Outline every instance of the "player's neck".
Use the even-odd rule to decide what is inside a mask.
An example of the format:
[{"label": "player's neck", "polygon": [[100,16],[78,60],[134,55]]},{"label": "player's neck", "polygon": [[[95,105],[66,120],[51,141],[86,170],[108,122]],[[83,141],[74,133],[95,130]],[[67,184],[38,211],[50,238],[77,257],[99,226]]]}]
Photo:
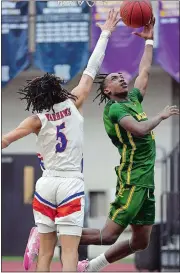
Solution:
[{"label": "player's neck", "polygon": [[123,97],[117,96],[112,96],[112,98],[111,99],[116,101],[119,102],[127,102],[128,100],[128,96],[127,95],[125,96],[121,96]]}]

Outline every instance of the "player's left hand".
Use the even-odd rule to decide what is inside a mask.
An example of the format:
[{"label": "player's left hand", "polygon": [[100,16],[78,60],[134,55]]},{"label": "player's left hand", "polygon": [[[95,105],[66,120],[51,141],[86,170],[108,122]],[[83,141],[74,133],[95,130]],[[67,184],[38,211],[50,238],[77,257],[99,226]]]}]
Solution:
[{"label": "player's left hand", "polygon": [[116,10],[112,9],[109,12],[108,17],[104,23],[103,24],[97,23],[96,26],[98,26],[101,30],[102,31],[107,30],[111,32],[112,33],[115,29],[117,25],[120,20],[119,15],[119,11],[114,11]]},{"label": "player's left hand", "polygon": [[146,40],[151,39],[149,40],[153,40],[154,38],[154,29],[155,21],[155,17],[153,16],[150,23],[144,27],[143,31],[139,33],[137,32],[133,32],[133,34],[140,37],[145,39]]},{"label": "player's left hand", "polygon": [[159,114],[160,116],[163,120],[169,118],[171,116],[175,115],[179,115],[180,113],[178,107],[176,105],[170,106],[169,105],[165,107],[163,111]]}]

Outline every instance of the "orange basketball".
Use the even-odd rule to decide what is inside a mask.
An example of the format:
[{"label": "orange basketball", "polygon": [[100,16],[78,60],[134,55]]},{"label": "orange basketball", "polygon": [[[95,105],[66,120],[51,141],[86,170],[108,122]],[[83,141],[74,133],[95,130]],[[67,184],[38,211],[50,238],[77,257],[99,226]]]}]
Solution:
[{"label": "orange basketball", "polygon": [[123,22],[128,26],[134,28],[138,28],[146,25],[150,22],[153,13],[152,8],[150,1],[146,0],[124,0],[120,7],[120,15],[122,19]]}]

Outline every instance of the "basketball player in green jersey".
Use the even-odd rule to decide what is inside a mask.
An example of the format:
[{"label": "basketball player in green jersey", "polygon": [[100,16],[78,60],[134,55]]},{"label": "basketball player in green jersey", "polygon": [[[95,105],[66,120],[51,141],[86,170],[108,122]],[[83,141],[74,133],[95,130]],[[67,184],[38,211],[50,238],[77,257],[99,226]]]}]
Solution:
[{"label": "basketball player in green jersey", "polygon": [[[121,157],[120,165],[115,168],[117,176],[116,198],[111,204],[109,216],[105,226],[101,231],[93,229],[83,229],[83,232],[80,244],[104,244],[102,245],[114,244],[105,253],[90,261],[83,261],[78,263],[78,271],[99,271],[109,264],[125,257],[137,251],[145,249],[148,245],[151,232],[155,217],[154,178],[154,169],[156,152],[154,135],[152,131],[161,121],[179,113],[179,111],[176,106],[167,107],[159,114],[150,120],[148,120],[141,103],[142,103],[148,83],[148,79],[152,61],[153,51],[153,30],[155,21],[153,19],[150,25],[146,26],[142,33],[134,33],[146,40],[145,50],[139,68],[139,75],[136,80],[133,89],[128,92],[128,87],[121,73],[114,73],[107,75],[101,75],[98,79],[100,85],[98,97],[100,96],[100,102],[109,100],[105,107],[103,116],[105,129],[113,144],[117,147]],[[123,242],[115,242],[120,235],[129,224],[132,228],[132,235],[131,239]]]},{"label": "basketball player in green jersey", "polygon": [[[150,120],[148,120],[141,104],[146,91],[152,61],[153,49],[153,34],[154,20],[151,24],[144,28],[143,33],[134,33],[147,41],[144,52],[139,68],[139,75],[136,80],[133,89],[129,92],[125,81],[121,73],[115,73],[99,76],[97,81],[100,83],[100,87],[98,97],[100,96],[100,102],[108,100],[104,110],[104,123],[106,131],[112,142],[118,149],[121,156],[120,166],[116,167],[117,179],[116,197],[114,201],[111,205],[109,216],[105,225],[102,230],[94,229],[83,229],[80,245],[112,245],[105,253],[90,261],[81,261],[78,265],[78,271],[99,271],[109,264],[121,259],[137,251],[145,249],[148,245],[153,223],[154,223],[155,213],[154,184],[155,143],[154,136],[152,131],[161,121],[179,113],[179,111],[176,106],[167,107],[159,114]],[[123,242],[115,242],[129,224],[132,228],[132,235],[131,239]]]}]

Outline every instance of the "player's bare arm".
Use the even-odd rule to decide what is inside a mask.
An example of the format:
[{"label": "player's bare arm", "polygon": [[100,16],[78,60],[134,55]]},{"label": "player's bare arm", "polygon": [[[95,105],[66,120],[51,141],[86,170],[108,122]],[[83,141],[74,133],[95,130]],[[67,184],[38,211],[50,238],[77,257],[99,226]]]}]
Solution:
[{"label": "player's bare arm", "polygon": [[82,104],[83,104],[92,88],[93,82],[100,68],[103,61],[105,55],[105,51],[108,43],[109,38],[111,35],[120,19],[118,17],[119,12],[115,12],[113,8],[109,13],[106,21],[103,25],[99,24],[96,25],[100,28],[102,32],[95,48],[88,62],[87,67],[85,70],[77,87],[75,87],[72,91],[73,95],[77,96],[77,100],[76,100],[75,104],[78,109],[81,108]]},{"label": "player's bare arm", "polygon": [[147,86],[148,84],[149,75],[151,67],[153,55],[153,41],[154,37],[153,34],[154,30],[155,18],[153,18],[151,22],[148,26],[145,26],[143,32],[139,33],[137,33],[135,32],[134,34],[146,40],[146,44],[143,56],[142,57],[139,68],[139,75],[136,80],[134,86],[134,87],[139,89],[143,97],[145,95]]},{"label": "player's bare arm", "polygon": [[2,137],[1,149],[3,149],[9,146],[11,143],[16,141],[32,133],[38,134],[39,131],[41,127],[41,122],[37,115],[33,115],[27,118],[19,124],[19,126],[10,132],[6,134],[3,136]]},{"label": "player's bare arm", "polygon": [[126,116],[120,120],[120,124],[125,130],[130,132],[131,133],[135,136],[140,137],[142,137],[148,134],[164,120],[174,115],[179,115],[179,109],[176,107],[178,106],[168,106],[164,108],[164,110],[157,115],[151,119],[146,121],[139,122],[135,120],[132,116]]}]

